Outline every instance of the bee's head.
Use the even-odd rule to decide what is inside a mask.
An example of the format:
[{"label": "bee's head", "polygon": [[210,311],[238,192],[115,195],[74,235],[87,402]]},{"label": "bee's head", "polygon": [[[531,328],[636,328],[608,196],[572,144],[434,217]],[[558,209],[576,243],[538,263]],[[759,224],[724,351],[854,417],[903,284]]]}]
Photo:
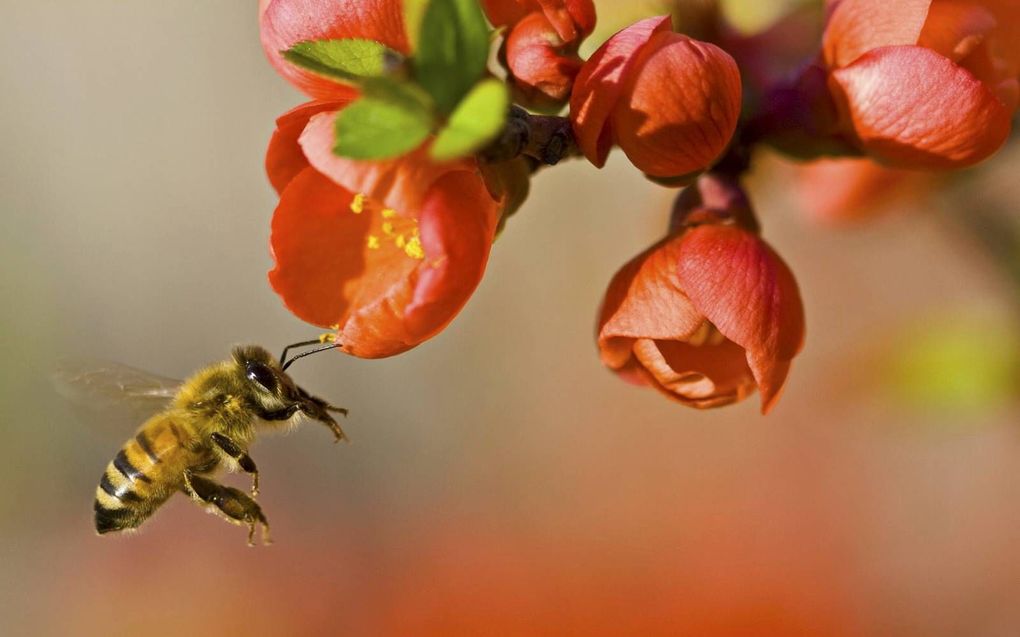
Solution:
[{"label": "bee's head", "polygon": [[297,385],[285,371],[287,364],[282,365],[263,347],[249,345],[234,348],[232,358],[250,401],[266,418],[277,419],[275,414],[286,413],[292,414],[295,408],[306,416],[329,425],[340,438],[344,437],[339,427],[329,412],[334,411],[346,414],[346,410],[331,406],[325,401],[311,395]]}]

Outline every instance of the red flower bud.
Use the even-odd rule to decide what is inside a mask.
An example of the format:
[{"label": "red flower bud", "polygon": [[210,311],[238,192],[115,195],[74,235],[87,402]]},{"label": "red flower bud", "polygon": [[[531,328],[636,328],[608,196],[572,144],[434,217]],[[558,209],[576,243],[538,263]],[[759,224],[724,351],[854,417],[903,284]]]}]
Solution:
[{"label": "red flower bud", "polygon": [[582,63],[577,51],[583,39],[591,33],[596,23],[595,9],[591,0],[501,0],[482,2],[489,18],[497,27],[507,27],[507,35],[500,55],[507,69],[517,102],[535,110],[558,111],[569,98],[574,79]]},{"label": "red flower bud", "polygon": [[650,176],[665,179],[689,176],[705,170],[723,153],[735,131],[741,103],[741,86],[739,72],[733,59],[718,47],[671,32],[669,16],[643,20],[617,33],[586,62],[579,73],[571,99],[571,116],[579,146],[590,162],[603,167],[612,144],[618,144],[633,164]]},{"label": "red flower bud", "polygon": [[[699,195],[688,200],[696,207],[678,206],[674,232],[621,268],[608,288],[601,312],[598,342],[603,363],[630,381],[650,386],[683,403],[700,409],[721,406],[742,400],[756,388],[761,392],[763,413],[777,401],[793,358],[802,348],[804,329],[803,307],[795,280],[785,263],[755,232],[739,225],[746,199],[731,192],[738,186],[712,178]],[[736,203],[736,209],[726,209],[727,202]]]},{"label": "red flower bud", "polygon": [[409,54],[409,45],[406,35],[403,14],[403,2],[399,0],[359,0],[336,3],[319,0],[260,0],[259,7],[261,41],[265,52],[272,66],[295,87],[314,98],[327,100],[349,97],[355,93],[355,89],[295,66],[283,59],[280,53],[303,41],[326,39],[360,38],[378,41],[403,54]]},{"label": "red flower bud", "polygon": [[1009,0],[962,2],[954,0],[905,0],[895,3],[878,0],[843,0],[832,4],[824,38],[823,57],[831,70],[830,83],[845,130],[852,135],[861,150],[885,163],[906,168],[955,168],[971,165],[993,154],[1008,137],[1018,97],[1017,73],[1019,52],[1016,5],[1008,9]]},{"label": "red flower bud", "polygon": [[332,154],[334,120],[343,103],[309,103],[281,117],[265,160],[272,184],[282,193],[272,223],[271,245],[276,263],[268,278],[292,313],[311,323],[336,329],[343,351],[365,358],[385,357],[405,351],[438,333],[456,316],[480,282],[488,258],[503,202],[494,200],[473,158],[447,164],[431,163],[424,148],[396,160],[375,162],[347,160]]}]

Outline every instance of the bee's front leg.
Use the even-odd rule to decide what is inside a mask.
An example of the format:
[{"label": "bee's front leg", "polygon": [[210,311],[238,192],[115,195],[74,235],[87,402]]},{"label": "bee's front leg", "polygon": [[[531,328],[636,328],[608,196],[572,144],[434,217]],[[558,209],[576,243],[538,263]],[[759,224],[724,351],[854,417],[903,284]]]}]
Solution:
[{"label": "bee's front leg", "polygon": [[269,536],[269,526],[266,518],[257,502],[240,490],[217,483],[209,479],[186,471],[184,477],[186,490],[192,497],[201,502],[213,505],[228,521],[248,527],[248,545],[254,545],[254,536],[257,525],[261,525],[263,544],[271,543]]},{"label": "bee's front leg", "polygon": [[241,469],[253,476],[253,483],[251,492],[254,497],[258,494],[259,486],[259,473],[256,465],[252,459],[239,444],[227,436],[218,432],[211,435],[213,442],[224,452],[232,458],[236,460]]}]

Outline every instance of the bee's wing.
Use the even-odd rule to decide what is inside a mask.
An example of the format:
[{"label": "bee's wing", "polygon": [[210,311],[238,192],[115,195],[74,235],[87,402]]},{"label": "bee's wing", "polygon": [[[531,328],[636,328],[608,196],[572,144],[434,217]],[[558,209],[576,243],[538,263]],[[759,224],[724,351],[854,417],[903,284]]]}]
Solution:
[{"label": "bee's wing", "polygon": [[105,422],[131,419],[136,426],[152,415],[166,408],[180,387],[181,381],[160,376],[121,364],[107,361],[73,361],[60,364],[51,376],[57,393],[79,407],[91,417]]}]

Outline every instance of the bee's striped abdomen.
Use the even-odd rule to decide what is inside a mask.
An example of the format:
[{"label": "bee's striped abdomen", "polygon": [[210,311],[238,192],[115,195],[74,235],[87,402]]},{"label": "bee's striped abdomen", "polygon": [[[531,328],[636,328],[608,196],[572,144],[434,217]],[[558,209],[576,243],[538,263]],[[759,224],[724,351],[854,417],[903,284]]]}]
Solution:
[{"label": "bee's striped abdomen", "polygon": [[125,443],[113,460],[108,465],[97,488],[94,506],[96,531],[101,534],[135,528],[140,524],[174,492],[179,478],[178,462],[174,462],[174,450],[183,450],[178,429],[167,419],[154,419],[141,428],[134,438]]}]

